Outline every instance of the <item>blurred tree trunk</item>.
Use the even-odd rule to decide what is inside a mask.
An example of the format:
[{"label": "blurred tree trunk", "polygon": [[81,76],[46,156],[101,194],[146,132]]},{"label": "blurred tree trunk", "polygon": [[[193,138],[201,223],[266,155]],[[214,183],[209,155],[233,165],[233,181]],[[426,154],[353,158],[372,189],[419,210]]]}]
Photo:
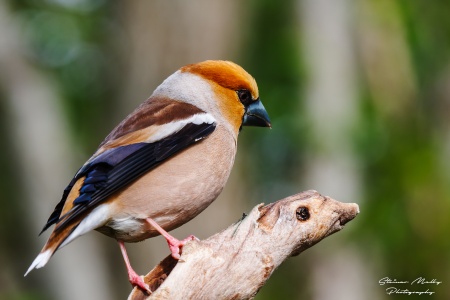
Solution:
[{"label": "blurred tree trunk", "polygon": [[[3,141],[3,147],[10,146],[14,148],[20,174],[26,210],[23,215],[15,217],[19,221],[24,220],[30,227],[35,245],[22,260],[24,269],[17,273],[24,273],[45,242],[48,233],[38,239],[37,235],[59,199],[75,168],[71,162],[75,150],[68,135],[66,120],[63,119],[64,114],[61,109],[57,91],[53,82],[37,69],[27,62],[22,53],[23,42],[18,29],[19,25],[2,1],[0,7],[0,67],[4,76],[2,89],[7,100],[6,109],[10,112],[8,129],[12,138],[9,142]],[[100,253],[98,245],[93,239],[84,239],[84,241],[75,243],[57,255],[44,270],[33,271],[26,279],[19,278],[17,285],[26,285],[35,278],[43,278],[49,292],[55,299],[112,299],[107,283],[104,277],[106,265]],[[17,234],[12,229],[10,234]]]},{"label": "blurred tree trunk", "polygon": [[127,79],[122,88],[124,92],[122,97],[125,108],[129,110],[139,104],[149,96],[154,89],[158,85],[169,75],[184,65],[210,59],[220,59],[231,60],[238,49],[240,42],[240,22],[242,10],[238,9],[239,1],[216,1],[212,2],[207,0],[187,1],[178,0],[169,2],[163,0],[149,1],[141,0],[122,4],[121,17],[127,39],[127,42],[123,49],[123,55],[125,59],[125,72]]},{"label": "blurred tree trunk", "polygon": [[[306,102],[305,107],[310,120],[313,144],[306,159],[307,163],[305,183],[308,188],[316,189],[341,201],[355,201],[361,198],[361,177],[357,157],[353,150],[352,131],[358,116],[357,88],[354,46],[352,38],[352,1],[316,0],[304,0],[299,2],[300,17],[304,37],[304,47],[308,77],[306,88]],[[340,245],[338,253],[321,248],[324,253],[316,260],[312,271],[313,291],[313,299],[373,299],[368,292],[370,286],[373,282],[369,272],[365,268],[365,262],[357,250]],[[336,275],[345,269],[345,276]]]}]

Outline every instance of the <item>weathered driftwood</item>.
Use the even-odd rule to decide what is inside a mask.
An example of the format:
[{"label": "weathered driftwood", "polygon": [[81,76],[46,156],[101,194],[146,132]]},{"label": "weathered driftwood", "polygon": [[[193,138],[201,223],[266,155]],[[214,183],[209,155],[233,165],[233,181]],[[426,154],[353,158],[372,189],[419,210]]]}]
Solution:
[{"label": "weathered driftwood", "polygon": [[344,225],[359,213],[358,204],[342,203],[321,195],[315,191],[307,191],[264,206],[262,204],[253,208],[249,215],[233,225],[203,241],[194,241],[187,243],[184,247],[180,262],[175,260],[171,256],[167,257],[149,273],[144,278],[154,292],[148,296],[139,289],[134,288],[130,295],[128,300],[149,299],[248,299],[253,298],[278,266],[289,257],[297,255],[326,237],[342,229]]}]

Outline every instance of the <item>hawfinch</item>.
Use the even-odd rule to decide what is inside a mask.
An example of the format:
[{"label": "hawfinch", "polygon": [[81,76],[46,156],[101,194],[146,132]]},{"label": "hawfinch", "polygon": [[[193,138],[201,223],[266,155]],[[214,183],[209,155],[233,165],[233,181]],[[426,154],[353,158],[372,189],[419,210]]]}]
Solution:
[{"label": "hawfinch", "polygon": [[138,242],[161,234],[167,239],[173,258],[180,259],[181,248],[193,235],[180,242],[166,232],[180,226],[194,218],[217,198],[228,179],[236,154],[238,133],[244,125],[271,127],[268,115],[259,99],[258,88],[254,78],[238,65],[228,61],[205,61],[183,67],[167,78],[148,99],[122,121],[105,139],[90,159],[80,168],[64,191],[61,199],[50,216],[41,233],[54,224],[54,229],[44,247],[29,268],[25,275],[35,268],[42,268],[55,252],[80,236],[92,230],[96,230],[118,241],[124,258],[131,284],[150,292],[149,286],[131,269],[123,242]]}]

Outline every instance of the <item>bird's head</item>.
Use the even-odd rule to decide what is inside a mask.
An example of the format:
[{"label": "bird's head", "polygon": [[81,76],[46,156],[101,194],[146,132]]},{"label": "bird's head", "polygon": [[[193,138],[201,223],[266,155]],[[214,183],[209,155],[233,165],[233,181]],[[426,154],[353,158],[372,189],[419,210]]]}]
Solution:
[{"label": "bird's head", "polygon": [[222,119],[232,127],[233,131],[237,133],[244,126],[250,126],[271,127],[269,116],[259,98],[258,87],[254,78],[238,65],[230,61],[212,60],[208,60],[202,62],[185,66],[168,78],[155,92],[167,96],[171,98],[190,103],[211,114],[218,119]]},{"label": "bird's head", "polygon": [[219,107],[222,113],[235,127],[240,128],[245,125],[252,126],[271,127],[269,117],[259,98],[258,87],[254,78],[238,65],[229,61],[216,61],[210,60],[186,66],[181,69],[182,72],[189,72],[200,76],[209,81],[213,88],[214,93],[217,95]]}]

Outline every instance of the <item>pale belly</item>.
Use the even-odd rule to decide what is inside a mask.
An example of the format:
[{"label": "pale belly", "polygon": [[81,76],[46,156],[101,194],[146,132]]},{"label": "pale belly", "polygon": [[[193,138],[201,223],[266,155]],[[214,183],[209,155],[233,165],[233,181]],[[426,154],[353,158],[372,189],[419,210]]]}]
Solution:
[{"label": "pale belly", "polygon": [[137,242],[160,234],[146,222],[145,218],[151,218],[167,231],[174,229],[186,223],[196,216],[215,200],[222,190],[229,176],[233,164],[236,151],[236,142],[232,135],[219,127],[207,139],[185,150],[162,164],[139,179],[107,201],[112,216],[106,224],[97,230],[107,235],[126,242]]}]

